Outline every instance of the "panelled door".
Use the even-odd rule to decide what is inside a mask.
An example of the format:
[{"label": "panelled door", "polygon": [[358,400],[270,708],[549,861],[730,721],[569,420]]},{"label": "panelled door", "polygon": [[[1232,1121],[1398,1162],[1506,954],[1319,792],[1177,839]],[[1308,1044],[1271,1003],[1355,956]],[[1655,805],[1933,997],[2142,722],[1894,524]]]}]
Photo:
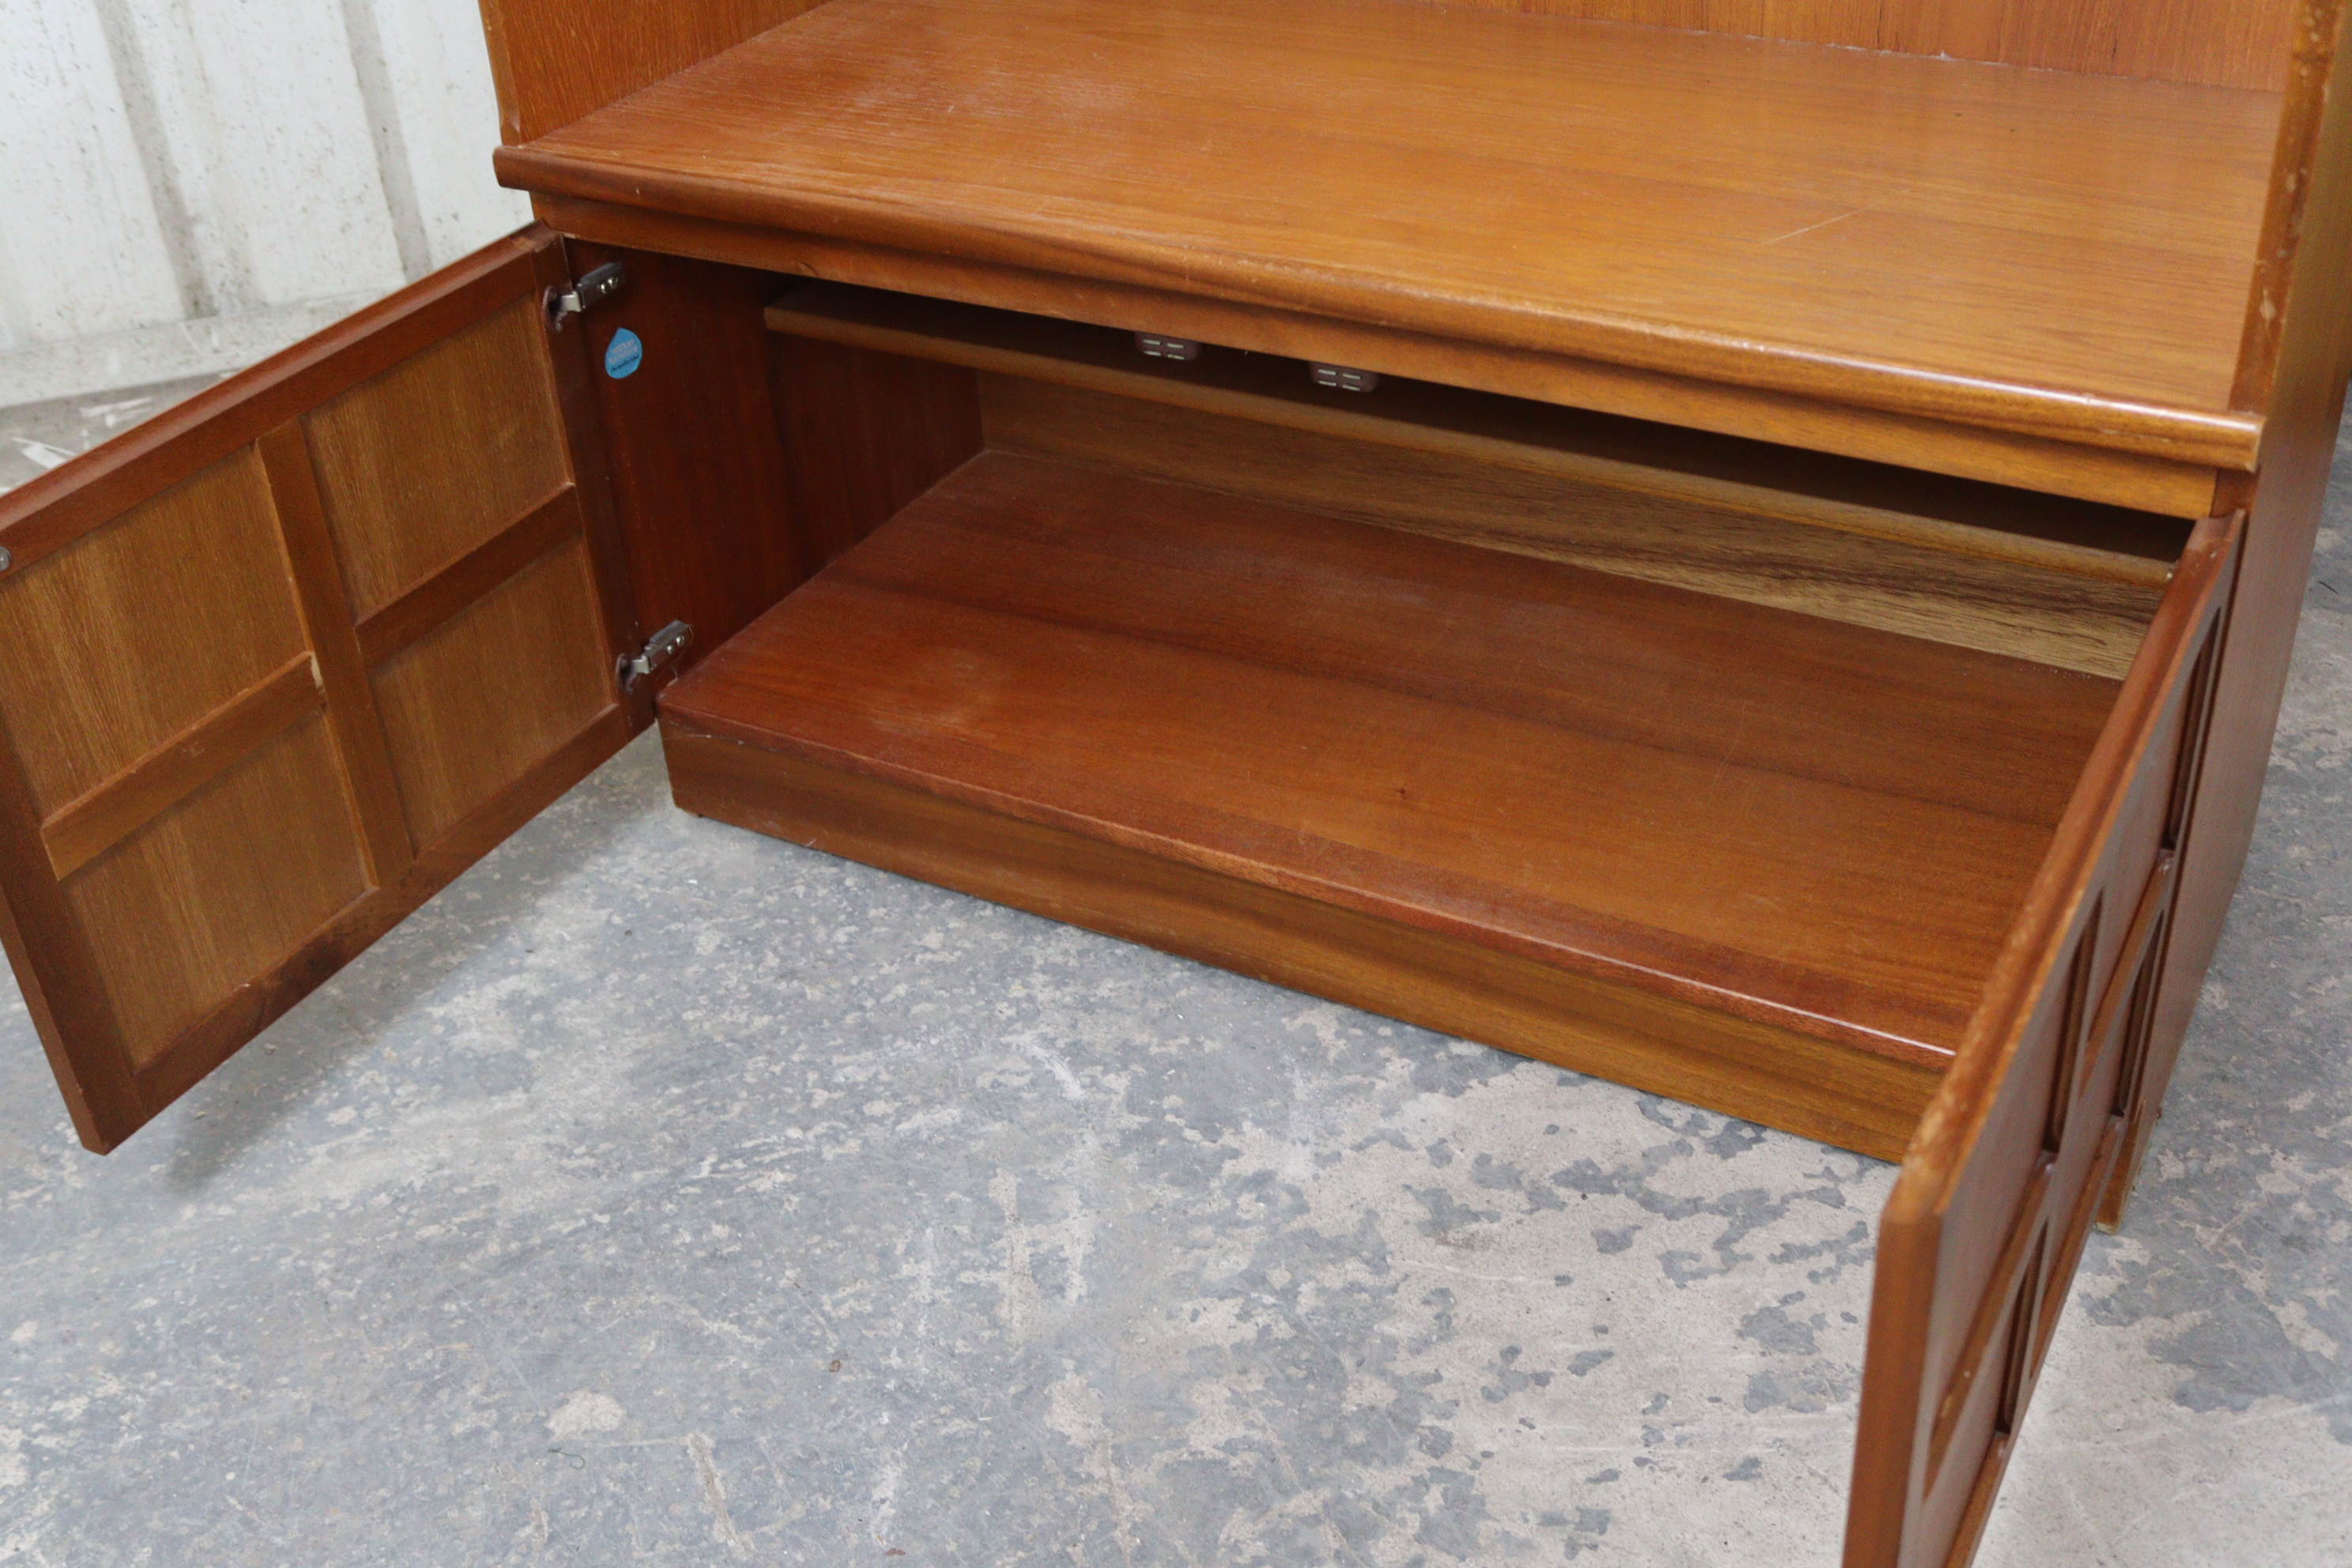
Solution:
[{"label": "panelled door", "polygon": [[635,646],[579,329],[552,330],[541,300],[565,275],[562,242],[536,226],[493,246],[0,500],[0,931],[83,1142],[108,1151],[647,723],[650,700],[621,689],[615,658]]},{"label": "panelled door", "polygon": [[1847,1568],[1965,1568],[1980,1536],[2096,1211],[2140,1105],[2145,1056],[2222,641],[2242,519],[2202,522],[2191,539],[1950,1068],[1916,1131],[1882,1220],[1845,1555]]}]

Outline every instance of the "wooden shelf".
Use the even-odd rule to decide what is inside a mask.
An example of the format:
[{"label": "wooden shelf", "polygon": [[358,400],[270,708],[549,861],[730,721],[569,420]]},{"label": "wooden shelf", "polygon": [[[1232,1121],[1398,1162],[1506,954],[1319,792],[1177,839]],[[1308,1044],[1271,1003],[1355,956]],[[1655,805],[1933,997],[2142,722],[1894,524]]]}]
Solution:
[{"label": "wooden shelf", "polygon": [[[1244,308],[1209,340],[1307,352],[1315,322],[1377,330],[1397,372],[1509,392],[1494,365],[1434,374],[1433,341],[1581,365],[1552,400],[1783,438],[1793,419],[1811,444],[1934,468],[1986,476],[1982,451],[1937,455],[1937,430],[1999,430],[2158,463],[2251,468],[2260,421],[2229,407],[2278,111],[2277,95],[1378,0],[1175,0],[1144,8],[1074,0],[836,0],[522,147],[501,151],[499,170],[562,226],[780,268],[1127,325],[1153,301]],[[2026,465],[2021,483],[2179,511],[2105,478],[2068,483]],[[1843,432],[1815,404],[1909,423]],[[1798,403],[1728,408],[1706,385]],[[629,214],[709,225],[706,233],[632,226]]]},{"label": "wooden shelf", "polygon": [[[1772,1094],[1894,1100],[1871,1131],[1854,1108],[1810,1120],[1718,1069],[1674,1077],[1533,1033],[1495,1041],[1874,1152],[1896,1148],[1970,1012],[2118,688],[2108,679],[1094,469],[991,452],[969,462],[686,677],[662,700],[681,805],[1024,906],[1231,963],[1234,955],[1174,915],[1135,922],[1126,893],[1092,910],[1053,881],[1094,847],[1139,859],[1089,870],[1097,884],[1140,889],[1149,861],[1293,900],[1286,931],[1329,911],[1454,945],[1412,960],[1414,973],[1466,973],[1465,952],[1552,973],[1687,1010],[1674,1029],[1780,1041],[1797,1064]],[[1454,1012],[1265,960],[1287,937],[1263,938],[1240,967],[1468,1032]],[[995,823],[1058,834],[1059,849],[1011,851],[970,849]],[[809,826],[811,791],[833,800],[851,826]],[[745,784],[743,755],[784,760],[788,773]]]}]

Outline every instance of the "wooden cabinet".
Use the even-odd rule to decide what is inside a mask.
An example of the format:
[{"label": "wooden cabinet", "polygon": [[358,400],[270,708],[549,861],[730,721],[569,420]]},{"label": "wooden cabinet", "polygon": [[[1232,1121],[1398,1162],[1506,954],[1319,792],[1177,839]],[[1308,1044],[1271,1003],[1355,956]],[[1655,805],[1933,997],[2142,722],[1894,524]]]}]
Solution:
[{"label": "wooden cabinet", "polygon": [[0,500],[0,929],[84,1142],[110,1149],[530,815],[657,717],[682,807],[1903,1163],[1883,1227],[1847,1549],[1854,1568],[1965,1562],[1990,1505],[2090,1224],[2119,1217],[2245,851],[2351,353],[2352,138],[2334,80],[2341,0],[2171,0],[2144,7],[1579,5],[1577,17],[1370,0],[1111,6],[1097,0],[639,0],[580,16],[540,0],[486,0],[508,137],[497,165],[543,222]]}]

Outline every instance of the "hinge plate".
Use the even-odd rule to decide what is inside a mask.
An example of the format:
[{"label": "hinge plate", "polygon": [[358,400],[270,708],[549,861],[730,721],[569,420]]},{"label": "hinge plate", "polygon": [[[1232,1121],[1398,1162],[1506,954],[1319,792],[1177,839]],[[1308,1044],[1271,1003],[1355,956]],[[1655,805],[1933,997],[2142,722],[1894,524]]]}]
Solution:
[{"label": "hinge plate", "polygon": [[1196,341],[1139,331],[1133,334],[1138,351],[1148,357],[1178,362],[1191,362],[1198,359],[1202,345]]},{"label": "hinge plate", "polygon": [[1381,378],[1377,373],[1321,363],[1312,363],[1309,367],[1312,381],[1316,386],[1358,393],[1370,392],[1378,387]]},{"label": "hinge plate", "polygon": [[617,662],[616,678],[623,692],[634,691],[641,680],[673,662],[692,642],[694,634],[692,626],[682,620],[676,620],[664,626],[653,636],[636,655],[622,657]]},{"label": "hinge plate", "polygon": [[570,316],[583,314],[613,299],[628,282],[627,269],[623,263],[615,260],[594,268],[567,286],[551,287],[546,292],[544,306],[551,329],[561,332]]}]

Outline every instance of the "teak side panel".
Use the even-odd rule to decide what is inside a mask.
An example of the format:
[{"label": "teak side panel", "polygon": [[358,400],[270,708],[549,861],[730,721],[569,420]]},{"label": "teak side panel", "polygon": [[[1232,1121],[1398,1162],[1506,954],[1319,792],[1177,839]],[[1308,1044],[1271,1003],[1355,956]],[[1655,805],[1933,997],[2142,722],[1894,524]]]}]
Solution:
[{"label": "teak side panel", "polygon": [[602,0],[586,5],[576,0],[480,0],[499,109],[502,138],[511,144],[531,140],[807,10],[822,0]]},{"label": "teak side panel", "polygon": [[1447,0],[1448,4],[1956,58],[2053,70],[2096,73],[2276,90],[2284,83],[2295,0],[2143,0],[2120,5],[2101,0]]},{"label": "teak side panel", "polygon": [[2269,411],[2261,468],[2252,479],[2231,479],[2221,487],[2216,510],[2246,509],[2246,540],[2214,696],[2211,728],[2180,873],[2181,886],[2147,1065],[2147,1079],[2102,1218],[2118,1223],[2218,943],[2249,849],[2304,601],[2352,365],[2352,96],[2341,79],[2352,41],[2352,8],[2339,0],[2305,0],[2300,11],[2288,110],[2283,121],[2262,267],[2252,300],[2238,396],[2240,405]]},{"label": "teak side panel", "polygon": [[1920,1125],[1882,1220],[1845,1552],[1846,1568],[1960,1568],[1969,1561],[1997,1489],[2086,1233],[2110,1180],[2146,1078],[2140,1068],[2177,883],[2180,786],[2200,753],[2201,681],[2226,610],[2243,521],[2232,518],[2200,527],[2005,944],[1956,1058]]},{"label": "teak side panel", "polygon": [[802,582],[807,574],[769,378],[770,342],[760,312],[780,286],[775,279],[749,269],[646,252],[574,244],[572,264],[581,273],[614,260],[626,266],[630,281],[614,300],[564,329],[562,339],[584,366],[599,366],[617,332],[633,331],[644,344],[640,365],[625,379],[591,370],[580,383],[572,424],[600,430],[612,481],[629,610],[639,640],[676,620],[694,626],[694,640],[674,668],[688,668]]},{"label": "teak side panel", "polygon": [[1145,10],[1072,0],[837,0],[499,159],[501,179],[538,194],[812,238],[1055,278],[1066,314],[1089,313],[1092,288],[1125,288],[1665,375],[2204,466],[2246,467],[2260,426],[2228,401],[2279,100],[2273,95],[1525,16],[1341,0],[1186,0]]},{"label": "teak side panel", "polygon": [[[568,428],[555,388],[582,369],[551,357],[539,296],[563,273],[560,242],[541,229],[501,242],[1,499],[0,628],[18,641],[0,677],[0,928],[80,1134],[92,1149],[111,1148],[644,724],[650,706],[614,689],[609,508],[592,437]],[[446,591],[425,633],[371,673],[359,629],[381,602]],[[519,529],[541,538],[553,500],[562,536],[499,582],[441,569],[452,550],[470,560]],[[437,658],[427,682],[402,673]]]}]

